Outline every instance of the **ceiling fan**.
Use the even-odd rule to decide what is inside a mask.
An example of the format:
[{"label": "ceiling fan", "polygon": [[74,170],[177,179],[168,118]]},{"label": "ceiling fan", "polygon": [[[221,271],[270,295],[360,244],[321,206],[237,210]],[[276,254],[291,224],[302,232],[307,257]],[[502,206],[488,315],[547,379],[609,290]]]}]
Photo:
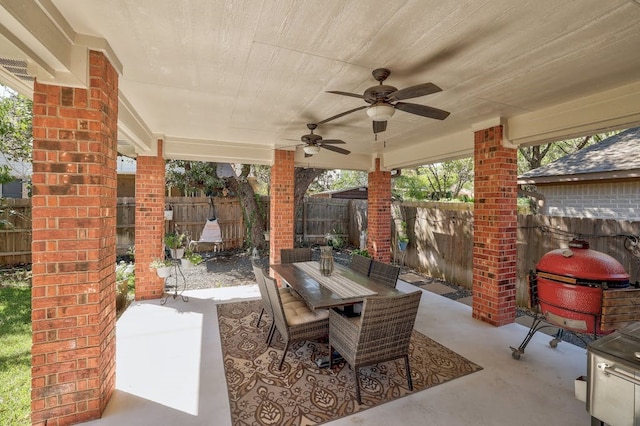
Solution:
[{"label": "ceiling fan", "polygon": [[[321,135],[314,134],[314,130],[317,128],[318,124],[310,123],[306,127],[310,130],[310,134],[303,135],[301,138],[303,149],[305,153],[305,157],[308,157],[319,152],[321,148],[342,154],[348,155],[351,151],[332,145],[339,144],[345,144],[346,142],[336,139],[323,139]],[[328,121],[324,119],[321,123]]]},{"label": "ceiling fan", "polygon": [[377,133],[385,131],[387,126],[387,121],[393,116],[395,109],[433,119],[443,120],[451,113],[432,107],[418,104],[402,102],[397,102],[404,100],[424,96],[442,91],[442,89],[433,83],[425,83],[412,86],[399,90],[395,87],[383,84],[390,74],[390,70],[383,68],[379,68],[372,72],[373,77],[379,82],[379,85],[370,87],[361,95],[353,93],[338,91],[327,91],[330,93],[359,98],[370,104],[344,112],[323,121],[332,120],[343,116],[355,111],[367,108],[367,114],[373,121],[373,132]]}]

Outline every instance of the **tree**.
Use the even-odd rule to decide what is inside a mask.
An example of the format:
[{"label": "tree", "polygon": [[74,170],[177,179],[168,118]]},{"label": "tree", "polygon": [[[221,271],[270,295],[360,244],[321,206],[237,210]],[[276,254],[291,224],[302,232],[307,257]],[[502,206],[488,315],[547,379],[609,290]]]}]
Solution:
[{"label": "tree", "polygon": [[[251,246],[256,247],[262,247],[264,243],[264,232],[267,228],[266,219],[266,215],[260,213],[260,207],[255,193],[253,187],[249,184],[248,177],[252,167],[248,165],[242,165],[241,171],[238,175],[230,164],[218,163],[217,175],[225,181],[231,190],[237,194],[241,202],[250,240]],[[296,168],[294,171],[294,202],[295,208],[294,217],[298,217],[303,204],[305,194],[310,184],[319,176],[324,172],[324,170],[308,168]]]},{"label": "tree", "polygon": [[[32,147],[33,143],[32,132],[32,101],[25,97],[9,90],[5,87],[2,91],[3,95],[0,95],[0,155],[3,155],[4,159],[16,162],[23,162],[30,163],[32,160]],[[7,165],[3,165],[0,169],[0,183],[8,182],[17,177],[24,179],[28,178],[21,169],[13,169]]]},{"label": "tree", "polygon": [[225,186],[225,182],[216,176],[217,163],[212,162],[186,161],[178,160],[169,160],[167,163],[166,181],[167,185],[178,188],[185,194],[191,194],[200,192],[209,195],[215,194],[222,191]]},{"label": "tree", "polygon": [[582,137],[559,141],[546,144],[528,147],[520,147],[518,150],[518,174],[524,173],[555,161],[564,156],[578,151],[586,147],[599,142],[620,132],[618,131],[589,135]]},{"label": "tree", "polygon": [[[251,175],[259,176],[259,181],[263,184],[270,182],[270,169],[264,166],[240,165],[225,163],[181,161],[173,160],[168,163],[167,184],[175,186],[181,189],[186,193],[201,191],[208,195],[214,195],[227,191],[238,196],[243,210],[243,215],[247,229],[248,241],[252,247],[264,247],[264,232],[268,227],[266,220],[266,215],[261,209],[256,192],[250,181]],[[296,215],[300,214],[300,209],[303,203],[305,194],[310,184],[326,171],[320,169],[296,168],[294,172],[294,201],[296,208]]]},{"label": "tree", "polygon": [[395,187],[396,191],[403,199],[422,200],[429,199],[438,200],[444,198],[457,198],[464,187],[473,181],[473,161],[470,157],[446,162],[426,165],[418,167],[414,169],[403,171],[402,175],[395,179]]}]

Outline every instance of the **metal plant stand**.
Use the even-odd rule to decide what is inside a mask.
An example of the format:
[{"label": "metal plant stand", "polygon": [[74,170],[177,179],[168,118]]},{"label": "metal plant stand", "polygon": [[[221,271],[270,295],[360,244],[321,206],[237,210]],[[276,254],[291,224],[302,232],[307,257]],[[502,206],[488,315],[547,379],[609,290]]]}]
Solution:
[{"label": "metal plant stand", "polygon": [[[173,271],[171,275],[165,279],[165,291],[162,299],[161,300],[161,305],[164,305],[171,296],[174,299],[178,298],[179,295],[185,303],[189,301],[189,297],[182,294],[186,288],[186,279],[181,269],[181,259],[172,259],[173,266]],[[169,280],[173,277],[174,279],[174,284],[169,284]],[[180,276],[182,279],[182,283],[181,290],[179,290],[180,284]]]}]

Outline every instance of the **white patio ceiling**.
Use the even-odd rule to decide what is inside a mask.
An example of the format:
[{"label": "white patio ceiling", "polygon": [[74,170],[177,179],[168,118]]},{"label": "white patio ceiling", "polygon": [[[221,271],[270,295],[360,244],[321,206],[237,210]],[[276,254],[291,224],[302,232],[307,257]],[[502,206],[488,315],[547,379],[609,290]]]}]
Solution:
[{"label": "white patio ceiling", "polygon": [[[358,0],[232,0],[0,0],[0,58],[26,61],[28,72],[41,81],[82,86],[87,80],[86,48],[104,51],[120,73],[119,137],[123,152],[154,156],[156,138],[164,138],[166,158],[271,164],[274,148],[292,147],[307,130],[305,125],[365,104],[361,99],[325,93],[330,90],[360,93],[376,83],[370,71],[383,66],[392,70],[386,83],[401,88],[430,81],[444,89],[439,93],[406,101],[451,111],[447,120],[439,121],[397,111],[376,142],[365,109],[323,125],[315,132],[327,139],[343,139],[352,154],[345,156],[324,150],[308,159],[297,149],[296,165],[369,170],[377,156],[388,169],[473,155],[473,130],[503,123],[511,145],[530,144],[612,128],[624,128],[640,124],[640,3],[631,0],[529,1],[497,0]],[[29,95],[32,84],[19,79],[6,68],[0,68],[0,81]]]}]

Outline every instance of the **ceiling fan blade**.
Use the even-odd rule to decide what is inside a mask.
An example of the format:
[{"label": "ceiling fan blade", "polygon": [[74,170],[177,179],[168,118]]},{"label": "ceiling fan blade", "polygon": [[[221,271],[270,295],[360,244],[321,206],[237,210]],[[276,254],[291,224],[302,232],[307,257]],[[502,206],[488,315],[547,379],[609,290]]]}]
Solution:
[{"label": "ceiling fan blade", "polygon": [[337,94],[345,96],[355,97],[358,98],[363,99],[363,95],[348,92],[336,91],[327,91],[327,93]]},{"label": "ceiling fan blade", "polygon": [[442,89],[436,85],[432,83],[425,83],[417,85],[412,86],[402,89],[398,90],[389,94],[388,97],[390,100],[394,101],[413,98],[419,97],[442,91]]},{"label": "ceiling fan blade", "polygon": [[324,140],[320,141],[320,144],[345,144],[347,143],[341,140],[329,139],[330,140],[322,139]]},{"label": "ceiling fan blade", "polygon": [[347,155],[351,152],[347,150],[339,147],[337,147],[330,145],[321,145],[321,147],[328,150],[333,151],[338,153]]},{"label": "ceiling fan blade", "polygon": [[374,134],[375,134],[386,131],[387,125],[387,121],[373,121],[373,130]]},{"label": "ceiling fan blade", "polygon": [[408,103],[399,102],[395,104],[395,108],[400,110],[406,112],[434,119],[443,120],[451,114],[449,112],[435,108],[423,105]]},{"label": "ceiling fan blade", "polygon": [[368,107],[368,104],[364,106],[358,107],[338,114],[323,120],[317,123],[319,125],[333,120],[356,111],[364,109]]}]

